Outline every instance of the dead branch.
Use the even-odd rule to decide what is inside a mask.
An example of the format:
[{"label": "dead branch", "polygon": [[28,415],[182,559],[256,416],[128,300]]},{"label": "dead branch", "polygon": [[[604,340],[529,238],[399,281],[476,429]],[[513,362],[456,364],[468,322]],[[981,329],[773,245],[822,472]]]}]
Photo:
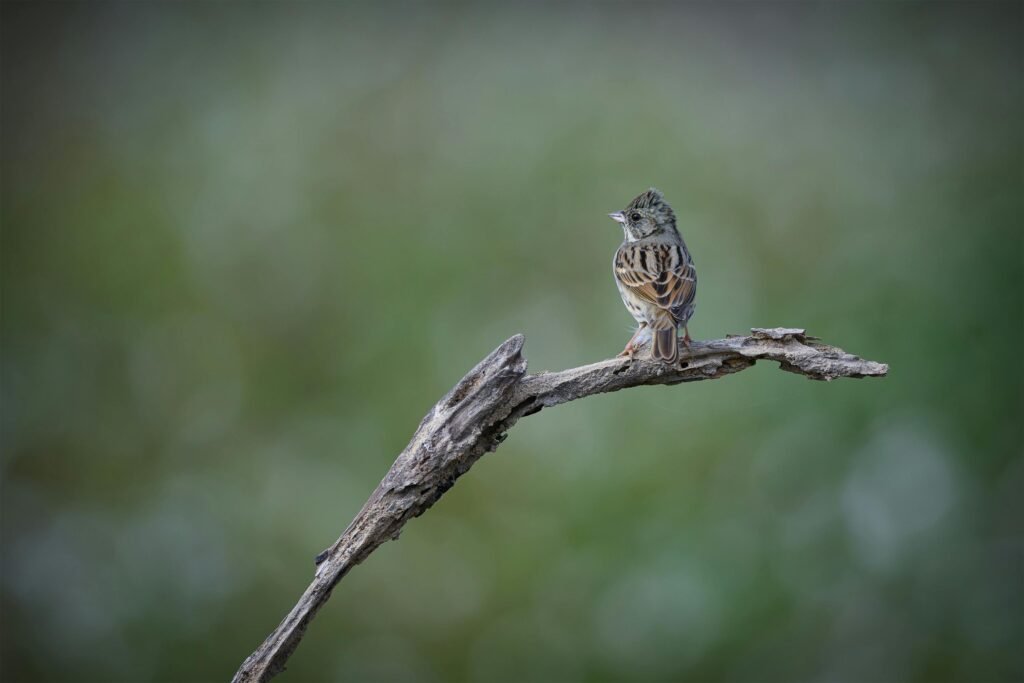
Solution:
[{"label": "dead branch", "polygon": [[781,369],[826,382],[841,377],[886,376],[888,365],[864,360],[805,335],[804,330],[783,328],[766,329],[754,328],[751,335],[692,343],[690,350],[683,349],[677,368],[653,360],[619,358],[557,372],[526,375],[526,361],[521,354],[524,341],[522,334],[508,339],[478,364],[428,412],[408,444],[352,522],[333,545],[318,556],[315,578],[283,621],[244,662],[233,678],[234,683],[266,682],[282,670],[303,636],[306,628],[341,579],[386,540],[396,539],[407,522],[427,510],[485,453],[495,450],[518,419],[549,407],[593,395],[643,385],[667,385],[718,378],[749,368],[761,359],[779,362]]}]

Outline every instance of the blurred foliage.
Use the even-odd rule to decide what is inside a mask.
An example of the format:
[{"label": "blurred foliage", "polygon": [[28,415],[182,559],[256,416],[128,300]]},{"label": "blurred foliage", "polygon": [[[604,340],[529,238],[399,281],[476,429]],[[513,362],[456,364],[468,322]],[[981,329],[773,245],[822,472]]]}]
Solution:
[{"label": "blurred foliage", "polygon": [[1022,96],[1019,3],[834,3],[668,7],[473,9],[456,5],[358,11],[339,4],[144,3],[115,5],[4,2],[2,27],[2,654],[3,681],[224,681],[282,617],[312,576],[314,555],[336,539],[434,401],[485,354],[515,332],[525,332],[531,369],[558,369],[609,357],[628,339],[630,320],[613,286],[609,262],[622,234],[605,216],[651,184],[667,192],[698,265],[701,284],[691,334],[706,339],[759,326],[794,325],[893,368],[887,380],[814,383],[765,367],[722,382],[610,394],[544,412],[519,423],[500,452],[482,460],[437,506],[350,574],[312,628],[281,681],[998,681],[1021,680],[1024,461],[1022,457]]}]

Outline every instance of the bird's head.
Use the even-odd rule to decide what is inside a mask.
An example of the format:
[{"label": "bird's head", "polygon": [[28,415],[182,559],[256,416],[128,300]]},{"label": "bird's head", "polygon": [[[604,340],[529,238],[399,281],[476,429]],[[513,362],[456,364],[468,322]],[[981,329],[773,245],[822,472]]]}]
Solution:
[{"label": "bird's head", "polygon": [[663,194],[655,188],[651,188],[632,200],[624,210],[609,214],[610,218],[621,224],[627,241],[633,241],[676,230],[676,219],[673,210],[665,200]]}]

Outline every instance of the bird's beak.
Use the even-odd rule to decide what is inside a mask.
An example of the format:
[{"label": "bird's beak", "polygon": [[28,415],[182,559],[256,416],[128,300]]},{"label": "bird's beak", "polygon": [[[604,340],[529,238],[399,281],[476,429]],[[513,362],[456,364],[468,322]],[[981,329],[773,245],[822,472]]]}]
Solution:
[{"label": "bird's beak", "polygon": [[611,219],[621,224],[625,224],[625,217],[622,212],[616,212],[608,214]]}]

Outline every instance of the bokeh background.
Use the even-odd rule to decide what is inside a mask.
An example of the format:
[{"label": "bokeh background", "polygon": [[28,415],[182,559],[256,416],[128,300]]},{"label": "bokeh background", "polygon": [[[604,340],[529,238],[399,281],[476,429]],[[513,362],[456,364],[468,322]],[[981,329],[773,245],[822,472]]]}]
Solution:
[{"label": "bokeh background", "polygon": [[1021,9],[1018,3],[904,3],[477,8],[455,4],[358,10],[333,3],[2,4],[2,680],[7,681],[225,681],[284,615],[312,577],[314,556],[341,533],[431,405],[503,339],[522,331],[532,370],[559,369],[602,359],[622,349],[631,326],[609,274],[621,233],[604,215],[655,184],[674,205],[701,275],[693,336],[711,339],[757,326],[795,326],[893,368],[888,379],[814,383],[767,365],[717,383],[632,390],[566,405],[526,419],[430,511],[352,572],[314,623],[281,681],[922,681],[1020,681],[1024,573],[1022,88]]}]

